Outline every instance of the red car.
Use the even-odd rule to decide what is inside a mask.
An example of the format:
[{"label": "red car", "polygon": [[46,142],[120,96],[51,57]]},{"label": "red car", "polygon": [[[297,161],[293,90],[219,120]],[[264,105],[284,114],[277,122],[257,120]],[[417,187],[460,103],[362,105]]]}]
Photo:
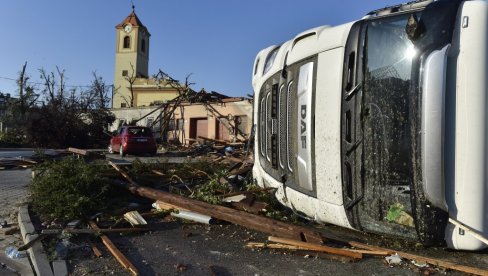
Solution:
[{"label": "red car", "polygon": [[122,126],[117,132],[111,139],[108,149],[110,153],[119,152],[122,157],[129,153],[132,154],[147,154],[155,155],[157,151],[157,147],[155,139],[152,132],[150,128],[138,126]]}]

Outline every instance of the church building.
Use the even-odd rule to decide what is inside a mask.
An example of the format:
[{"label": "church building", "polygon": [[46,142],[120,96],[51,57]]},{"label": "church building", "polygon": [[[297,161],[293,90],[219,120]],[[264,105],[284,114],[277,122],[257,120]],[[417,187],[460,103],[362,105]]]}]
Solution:
[{"label": "church building", "polygon": [[178,91],[165,81],[149,77],[148,69],[149,65],[150,41],[150,34],[146,26],[143,25],[134,10],[120,23],[116,27],[116,41],[115,62],[114,85],[114,90],[112,102],[112,108],[125,108],[152,105],[170,100],[178,96]]}]

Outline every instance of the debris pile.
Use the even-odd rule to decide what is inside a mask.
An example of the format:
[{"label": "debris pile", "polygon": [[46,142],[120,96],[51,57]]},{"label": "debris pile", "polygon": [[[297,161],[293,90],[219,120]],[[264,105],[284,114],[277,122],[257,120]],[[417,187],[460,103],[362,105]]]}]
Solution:
[{"label": "debris pile", "polygon": [[[138,159],[129,165],[122,165],[112,160],[96,162],[97,166],[104,166],[104,176],[121,195],[122,190],[130,192],[124,197],[124,209],[119,206],[110,210],[104,209],[104,214],[97,214],[90,218],[61,222],[54,220],[38,227],[39,238],[17,249],[21,252],[40,240],[56,242],[55,248],[61,248],[60,243],[65,244],[68,248],[74,245],[66,242],[69,235],[77,235],[83,247],[88,249],[90,253],[98,257],[103,255],[102,251],[94,245],[94,238],[100,238],[109,251],[123,267],[135,275],[139,275],[137,268],[108,237],[108,233],[131,233],[155,231],[152,218],[167,220],[172,217],[206,224],[231,223],[269,235],[268,240],[260,242],[255,241],[249,242],[244,246],[256,250],[271,250],[279,252],[289,252],[307,257],[325,258],[346,262],[358,261],[366,257],[384,257],[387,265],[401,265],[407,263],[414,266],[421,271],[433,272],[433,267],[440,267],[480,275],[486,275],[488,271],[441,260],[369,245],[359,242],[344,240],[329,236],[312,227],[290,223],[272,218],[268,215],[268,211],[274,211],[274,203],[264,199],[273,198],[274,188],[260,188],[252,185],[252,158],[241,148],[235,147],[216,150],[213,144],[210,151],[200,154],[203,159],[197,162],[176,164],[162,158],[159,162],[145,163]],[[92,155],[89,151],[69,149],[81,156]],[[176,269],[183,271],[187,270],[187,265],[178,264]],[[202,139],[208,142],[215,143],[219,142]]]}]

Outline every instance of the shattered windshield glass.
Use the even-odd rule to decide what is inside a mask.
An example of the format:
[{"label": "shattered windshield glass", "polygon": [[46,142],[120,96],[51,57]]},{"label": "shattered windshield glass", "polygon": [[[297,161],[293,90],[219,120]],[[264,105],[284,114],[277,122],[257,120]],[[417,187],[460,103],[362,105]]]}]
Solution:
[{"label": "shattered windshield glass", "polygon": [[408,185],[408,157],[410,156],[409,111],[408,97],[411,84],[412,60],[417,54],[413,44],[409,39],[405,31],[408,15],[403,15],[385,19],[368,22],[363,37],[365,45],[365,71],[363,108],[367,119],[364,126],[366,147],[366,154],[371,155],[365,159],[372,163],[366,167],[371,169],[368,174],[371,178],[389,185]]}]

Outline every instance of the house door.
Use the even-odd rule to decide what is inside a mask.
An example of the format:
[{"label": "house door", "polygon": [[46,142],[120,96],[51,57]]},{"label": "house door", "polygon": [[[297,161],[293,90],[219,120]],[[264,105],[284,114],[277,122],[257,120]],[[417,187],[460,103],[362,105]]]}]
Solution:
[{"label": "house door", "polygon": [[217,135],[216,134],[217,139],[224,140],[229,140],[229,130],[226,126],[226,123],[228,126],[228,122],[227,118],[221,117],[223,118],[218,118],[220,119],[216,121],[216,125]]},{"label": "house door", "polygon": [[196,138],[200,136],[208,138],[208,122],[207,118],[191,118],[190,121],[190,138],[196,139]]}]

